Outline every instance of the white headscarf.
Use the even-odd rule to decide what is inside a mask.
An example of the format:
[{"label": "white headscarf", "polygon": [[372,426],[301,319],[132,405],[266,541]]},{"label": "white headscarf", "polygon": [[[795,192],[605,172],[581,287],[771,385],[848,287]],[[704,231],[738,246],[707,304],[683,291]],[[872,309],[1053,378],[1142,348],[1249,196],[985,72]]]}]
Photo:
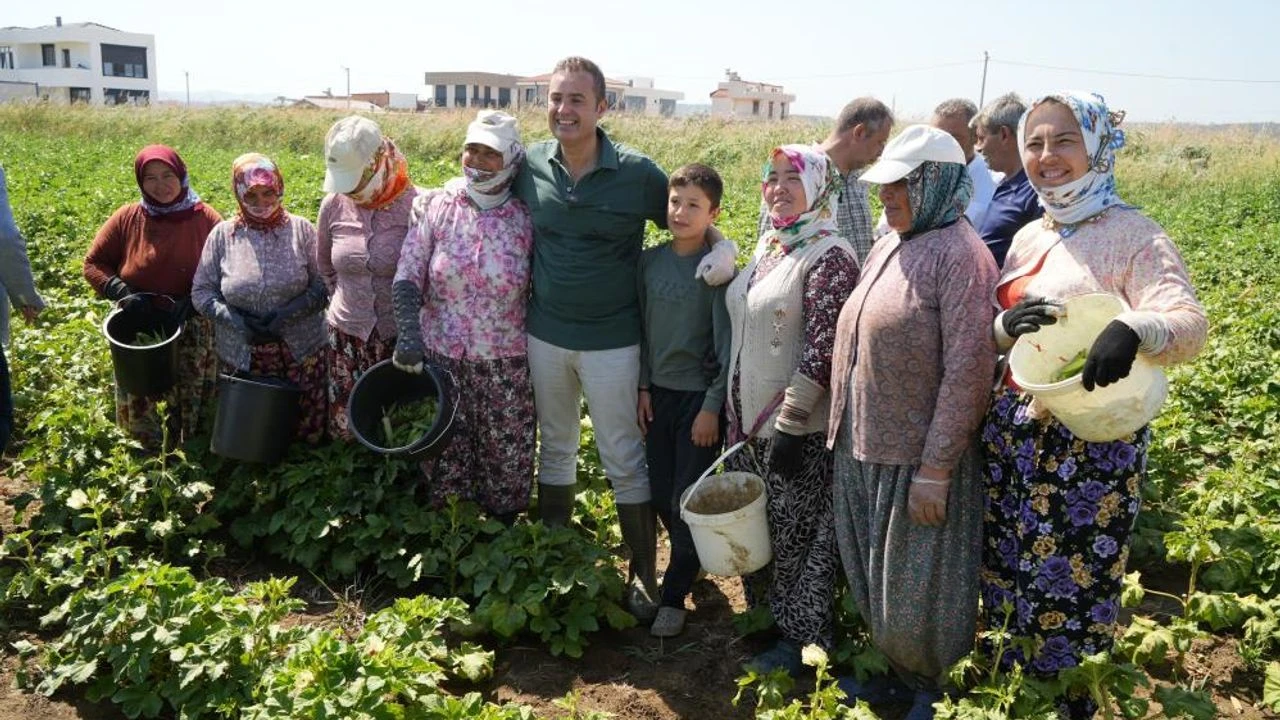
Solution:
[{"label": "white headscarf", "polygon": [[490,209],[502,205],[510,196],[510,187],[525,158],[525,150],[519,139],[518,121],[513,117],[501,111],[484,110],[479,112],[476,119],[469,125],[464,144],[481,144],[502,153],[503,159],[503,168],[495,172],[463,166],[463,178],[456,179],[453,183],[461,182],[469,197],[482,209]]}]

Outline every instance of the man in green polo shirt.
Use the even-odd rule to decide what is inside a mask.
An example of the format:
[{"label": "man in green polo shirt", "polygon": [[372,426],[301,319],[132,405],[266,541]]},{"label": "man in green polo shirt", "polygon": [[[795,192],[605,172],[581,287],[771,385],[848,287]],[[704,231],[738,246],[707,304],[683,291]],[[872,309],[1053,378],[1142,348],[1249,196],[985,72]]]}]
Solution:
[{"label": "man in green polo shirt", "polygon": [[[633,149],[614,143],[597,124],[607,109],[604,76],[595,62],[572,56],[556,64],[549,86],[548,120],[554,139],[533,144],[513,188],[530,209],[534,225],[532,291],[527,313],[528,353],[540,429],[539,504],[544,523],[563,526],[571,516],[576,478],[581,396],[585,395],[605,473],[613,487],[622,533],[631,555],[629,609],[641,619],[651,619],[656,610],[655,529],[642,436],[636,420],[641,330],[636,275],[647,219],[666,228],[667,176],[652,160]],[[709,283],[722,284],[733,276],[736,246],[722,239],[698,271]]]}]

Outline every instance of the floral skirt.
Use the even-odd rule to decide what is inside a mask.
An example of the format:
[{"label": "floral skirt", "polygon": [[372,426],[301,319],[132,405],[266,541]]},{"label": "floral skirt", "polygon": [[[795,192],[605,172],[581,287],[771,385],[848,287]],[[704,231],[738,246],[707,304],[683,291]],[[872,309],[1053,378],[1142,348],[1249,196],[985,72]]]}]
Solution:
[{"label": "floral skirt", "polygon": [[459,360],[428,352],[427,361],[453,374],[458,405],[452,438],[446,449],[437,457],[423,461],[422,466],[431,505],[441,507],[451,495],[476,502],[490,513],[500,516],[528,509],[533,482],[536,418],[528,361],[525,355],[508,358]]},{"label": "floral skirt", "polygon": [[347,406],[350,392],[362,373],[375,364],[391,357],[395,346],[395,338],[382,339],[376,328],[366,341],[328,325],[328,430],[330,438],[351,441],[353,436],[348,427]]},{"label": "floral skirt", "polygon": [[752,606],[765,597],[782,636],[800,647],[814,642],[826,648],[832,647],[835,584],[840,565],[834,524],[833,453],[826,449],[824,433],[814,433],[804,437],[800,471],[788,477],[769,471],[767,458],[773,438],[751,438],[745,447],[725,461],[725,470],[753,473],[763,478],[766,486],[766,508],[773,558],[766,567],[743,578],[744,589]]},{"label": "floral skirt", "polygon": [[[325,438],[327,401],[325,352],[314,352],[301,360],[296,360],[285,342],[279,341],[251,347],[250,374],[286,379],[298,386],[301,392],[299,421],[295,437],[311,444],[317,444]],[[223,372],[232,373],[236,368],[223,363]]]},{"label": "floral skirt", "polygon": [[203,424],[203,415],[210,406],[216,384],[218,364],[213,342],[214,334],[212,320],[197,316],[187,320],[178,339],[178,370],[175,385],[163,395],[152,397],[133,395],[116,387],[115,394],[117,424],[146,447],[159,449],[163,433],[156,405],[160,401],[167,403],[167,428],[172,446],[192,438]]},{"label": "floral skirt", "polygon": [[1139,509],[1150,435],[1149,426],[1113,442],[1092,443],[1079,439],[1054,418],[1036,419],[1027,414],[1031,398],[1012,389],[998,392],[985,420],[982,435],[986,482],[982,591],[987,627],[1001,627],[1009,613],[1009,631],[1015,635],[1038,638],[1040,647],[1033,658],[1007,657],[1006,662],[1029,660],[1031,671],[1044,676],[1078,664],[1081,657],[1111,648],[1130,538]]}]

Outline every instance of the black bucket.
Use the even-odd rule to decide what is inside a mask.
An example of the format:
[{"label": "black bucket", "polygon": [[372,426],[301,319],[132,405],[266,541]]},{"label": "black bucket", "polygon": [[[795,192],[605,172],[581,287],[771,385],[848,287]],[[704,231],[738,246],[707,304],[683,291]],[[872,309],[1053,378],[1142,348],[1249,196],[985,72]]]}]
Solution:
[{"label": "black bucket", "polygon": [[212,452],[221,456],[246,462],[275,463],[281,459],[295,435],[300,415],[300,389],[291,382],[273,377],[219,374],[218,402],[210,448]]},{"label": "black bucket", "polygon": [[[170,313],[158,308],[151,302],[134,306],[127,310],[117,307],[103,320],[102,331],[109,343],[116,384],[121,390],[136,396],[155,396],[163,394],[175,384],[178,373],[178,349],[177,340],[182,330],[181,324]],[[134,346],[137,336],[144,333],[162,336],[164,340],[155,344],[144,346]],[[173,303],[172,297],[157,296],[163,297]]]},{"label": "black bucket", "polygon": [[[363,373],[352,388],[347,405],[348,427],[360,443],[378,453],[394,455],[409,455],[417,459],[427,459],[438,455],[448,444],[452,436],[457,407],[454,385],[447,372],[428,363],[424,364],[423,372],[419,374],[405,372],[395,367],[389,359],[376,364]],[[384,410],[398,403],[419,401],[433,397],[437,403],[436,417],[430,428],[414,442],[400,447],[389,448],[382,444],[382,418]]]}]

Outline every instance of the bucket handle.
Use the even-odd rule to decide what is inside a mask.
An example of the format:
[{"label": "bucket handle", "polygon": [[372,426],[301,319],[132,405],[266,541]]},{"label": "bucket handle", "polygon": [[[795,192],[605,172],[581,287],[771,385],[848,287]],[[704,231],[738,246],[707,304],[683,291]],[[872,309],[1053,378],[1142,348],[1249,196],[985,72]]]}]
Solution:
[{"label": "bucket handle", "polygon": [[459,403],[455,393],[458,386],[457,380],[453,372],[449,369],[435,365],[434,364],[432,369],[447,376],[451,386],[450,391],[453,396],[452,411],[442,430],[442,434],[447,433],[452,426],[456,418]]},{"label": "bucket handle", "polygon": [[684,495],[680,507],[681,517],[686,511],[687,502],[696,494],[697,489],[706,478],[727,459],[747,444],[747,440],[742,440],[730,447],[707,468]]}]

